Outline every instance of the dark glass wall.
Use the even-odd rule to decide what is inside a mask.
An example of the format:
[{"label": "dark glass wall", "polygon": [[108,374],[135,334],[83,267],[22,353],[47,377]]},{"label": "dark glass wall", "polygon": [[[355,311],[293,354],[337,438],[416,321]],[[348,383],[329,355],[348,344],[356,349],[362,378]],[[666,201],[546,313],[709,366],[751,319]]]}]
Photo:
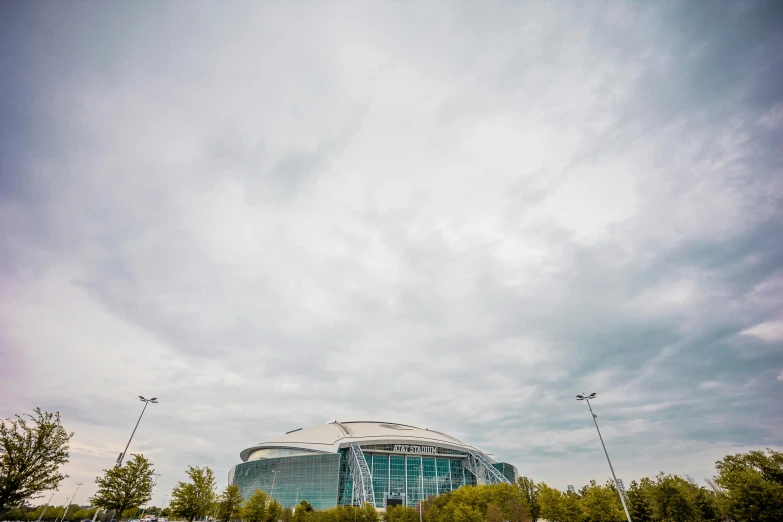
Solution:
[{"label": "dark glass wall", "polygon": [[317,510],[333,507],[337,504],[340,467],[340,454],[335,454],[299,456],[257,460],[236,465],[233,478],[234,484],[238,485],[243,498],[247,499],[256,489],[260,489],[279,501],[284,506],[293,507],[297,501],[308,500]]},{"label": "dark glass wall", "polygon": [[504,462],[493,464],[493,466],[504,475],[512,484],[516,483],[518,475],[518,471],[516,467],[510,464]]}]

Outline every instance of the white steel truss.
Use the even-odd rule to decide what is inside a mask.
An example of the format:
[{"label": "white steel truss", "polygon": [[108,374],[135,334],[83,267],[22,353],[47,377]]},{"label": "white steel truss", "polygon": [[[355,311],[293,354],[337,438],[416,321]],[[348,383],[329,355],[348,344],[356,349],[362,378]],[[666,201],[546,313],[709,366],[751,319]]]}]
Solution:
[{"label": "white steel truss", "polygon": [[358,500],[358,504],[362,506],[367,503],[375,504],[375,498],[371,473],[360,446],[354,443],[350,445],[347,456],[349,467],[353,480],[353,499]]},{"label": "white steel truss", "polygon": [[506,477],[492,465],[485,455],[480,452],[467,450],[466,468],[475,475],[478,484],[486,484],[511,483]]}]

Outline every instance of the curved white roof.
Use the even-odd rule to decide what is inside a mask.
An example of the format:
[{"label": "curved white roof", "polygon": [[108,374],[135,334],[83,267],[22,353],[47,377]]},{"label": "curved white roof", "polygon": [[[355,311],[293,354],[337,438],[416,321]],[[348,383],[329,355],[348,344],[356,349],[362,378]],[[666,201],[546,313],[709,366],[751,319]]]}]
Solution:
[{"label": "curved white roof", "polygon": [[279,437],[246,449],[239,454],[243,461],[254,460],[251,455],[260,449],[279,448],[293,448],[318,452],[335,453],[341,448],[353,443],[372,444],[404,444],[431,445],[458,450],[472,450],[481,451],[455,438],[441,432],[419,427],[391,422],[367,421],[354,421],[336,422],[291,431]]}]

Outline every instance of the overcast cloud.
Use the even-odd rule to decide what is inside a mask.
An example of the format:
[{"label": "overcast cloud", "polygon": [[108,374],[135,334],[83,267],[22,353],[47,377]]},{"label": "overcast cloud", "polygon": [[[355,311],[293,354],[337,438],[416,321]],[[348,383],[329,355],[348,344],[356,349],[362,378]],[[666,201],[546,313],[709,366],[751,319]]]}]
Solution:
[{"label": "overcast cloud", "polygon": [[662,470],[706,477],[722,454],[766,447],[783,449],[783,146],[783,14],[780,2],[264,2],[5,2],[0,13],[0,417],[36,408],[59,410],[74,435],[67,480],[54,502],[85,481],[76,500],[83,504],[95,490],[93,480],[123,450],[141,408],[136,395],[158,396],[161,404],[149,407],[130,449],[150,457],[162,476],[152,503],[159,504],[189,464],[213,466],[222,483],[243,448],[290,430],[338,418],[402,421],[448,432],[518,466],[521,473],[563,488],[610,476],[585,404],[573,400],[578,392],[599,392],[595,405],[616,470],[626,482]]}]

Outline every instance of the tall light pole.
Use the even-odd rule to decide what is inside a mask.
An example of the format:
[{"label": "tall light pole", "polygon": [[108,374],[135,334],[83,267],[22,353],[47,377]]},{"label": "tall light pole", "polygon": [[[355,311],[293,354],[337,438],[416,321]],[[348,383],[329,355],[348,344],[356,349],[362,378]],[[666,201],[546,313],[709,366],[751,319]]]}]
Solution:
[{"label": "tall light pole", "polygon": [[52,492],[52,493],[49,500],[48,499],[47,503],[39,516],[36,522],[40,522],[41,518],[48,508],[51,501],[53,497],[57,490],[56,490]]},{"label": "tall light pole", "polygon": [[70,500],[66,506],[62,519],[63,522],[64,520],[69,508],[78,490],[83,483],[77,483],[77,487],[73,495]]},{"label": "tall light pole", "polygon": [[273,476],[273,482],[270,495],[271,498],[274,499],[274,494],[273,496],[274,491],[276,475],[278,472],[278,470],[272,470]]},{"label": "tall light pole", "polygon": [[[153,475],[155,476],[154,483],[153,481],[152,488],[154,489],[155,486],[157,482],[158,477],[163,476],[160,474],[154,473]],[[141,516],[141,518],[143,518],[147,508],[147,503],[145,503],[145,507],[143,509]]]},{"label": "tall light pole", "polygon": [[165,505],[167,498],[167,493],[164,497],[163,501],[158,518],[160,518],[162,515],[163,510],[165,509]]},{"label": "tall light pole", "polygon": [[116,466],[121,466],[129,446],[142,417],[149,403],[153,403],[157,404],[157,398],[155,397],[148,399],[144,398],[143,396],[139,396],[139,399],[143,402],[145,402],[145,405],[139,418],[136,424],[126,447],[124,451],[119,455]]},{"label": "tall light pole", "polygon": [[423,460],[422,463],[419,465],[417,467],[420,472],[420,491],[419,510],[419,514],[420,522],[422,522],[422,506],[424,497],[423,482]]},{"label": "tall light pole", "polygon": [[583,400],[587,402],[590,412],[596,428],[613,477],[615,486],[619,496],[628,521],[628,522],[632,522],[629,512],[626,505],[623,493],[620,488],[607,451],[596,420],[597,416],[593,411],[590,404],[590,399],[594,399],[597,394],[594,392],[589,395],[585,395],[581,394],[576,396],[578,402]]}]

